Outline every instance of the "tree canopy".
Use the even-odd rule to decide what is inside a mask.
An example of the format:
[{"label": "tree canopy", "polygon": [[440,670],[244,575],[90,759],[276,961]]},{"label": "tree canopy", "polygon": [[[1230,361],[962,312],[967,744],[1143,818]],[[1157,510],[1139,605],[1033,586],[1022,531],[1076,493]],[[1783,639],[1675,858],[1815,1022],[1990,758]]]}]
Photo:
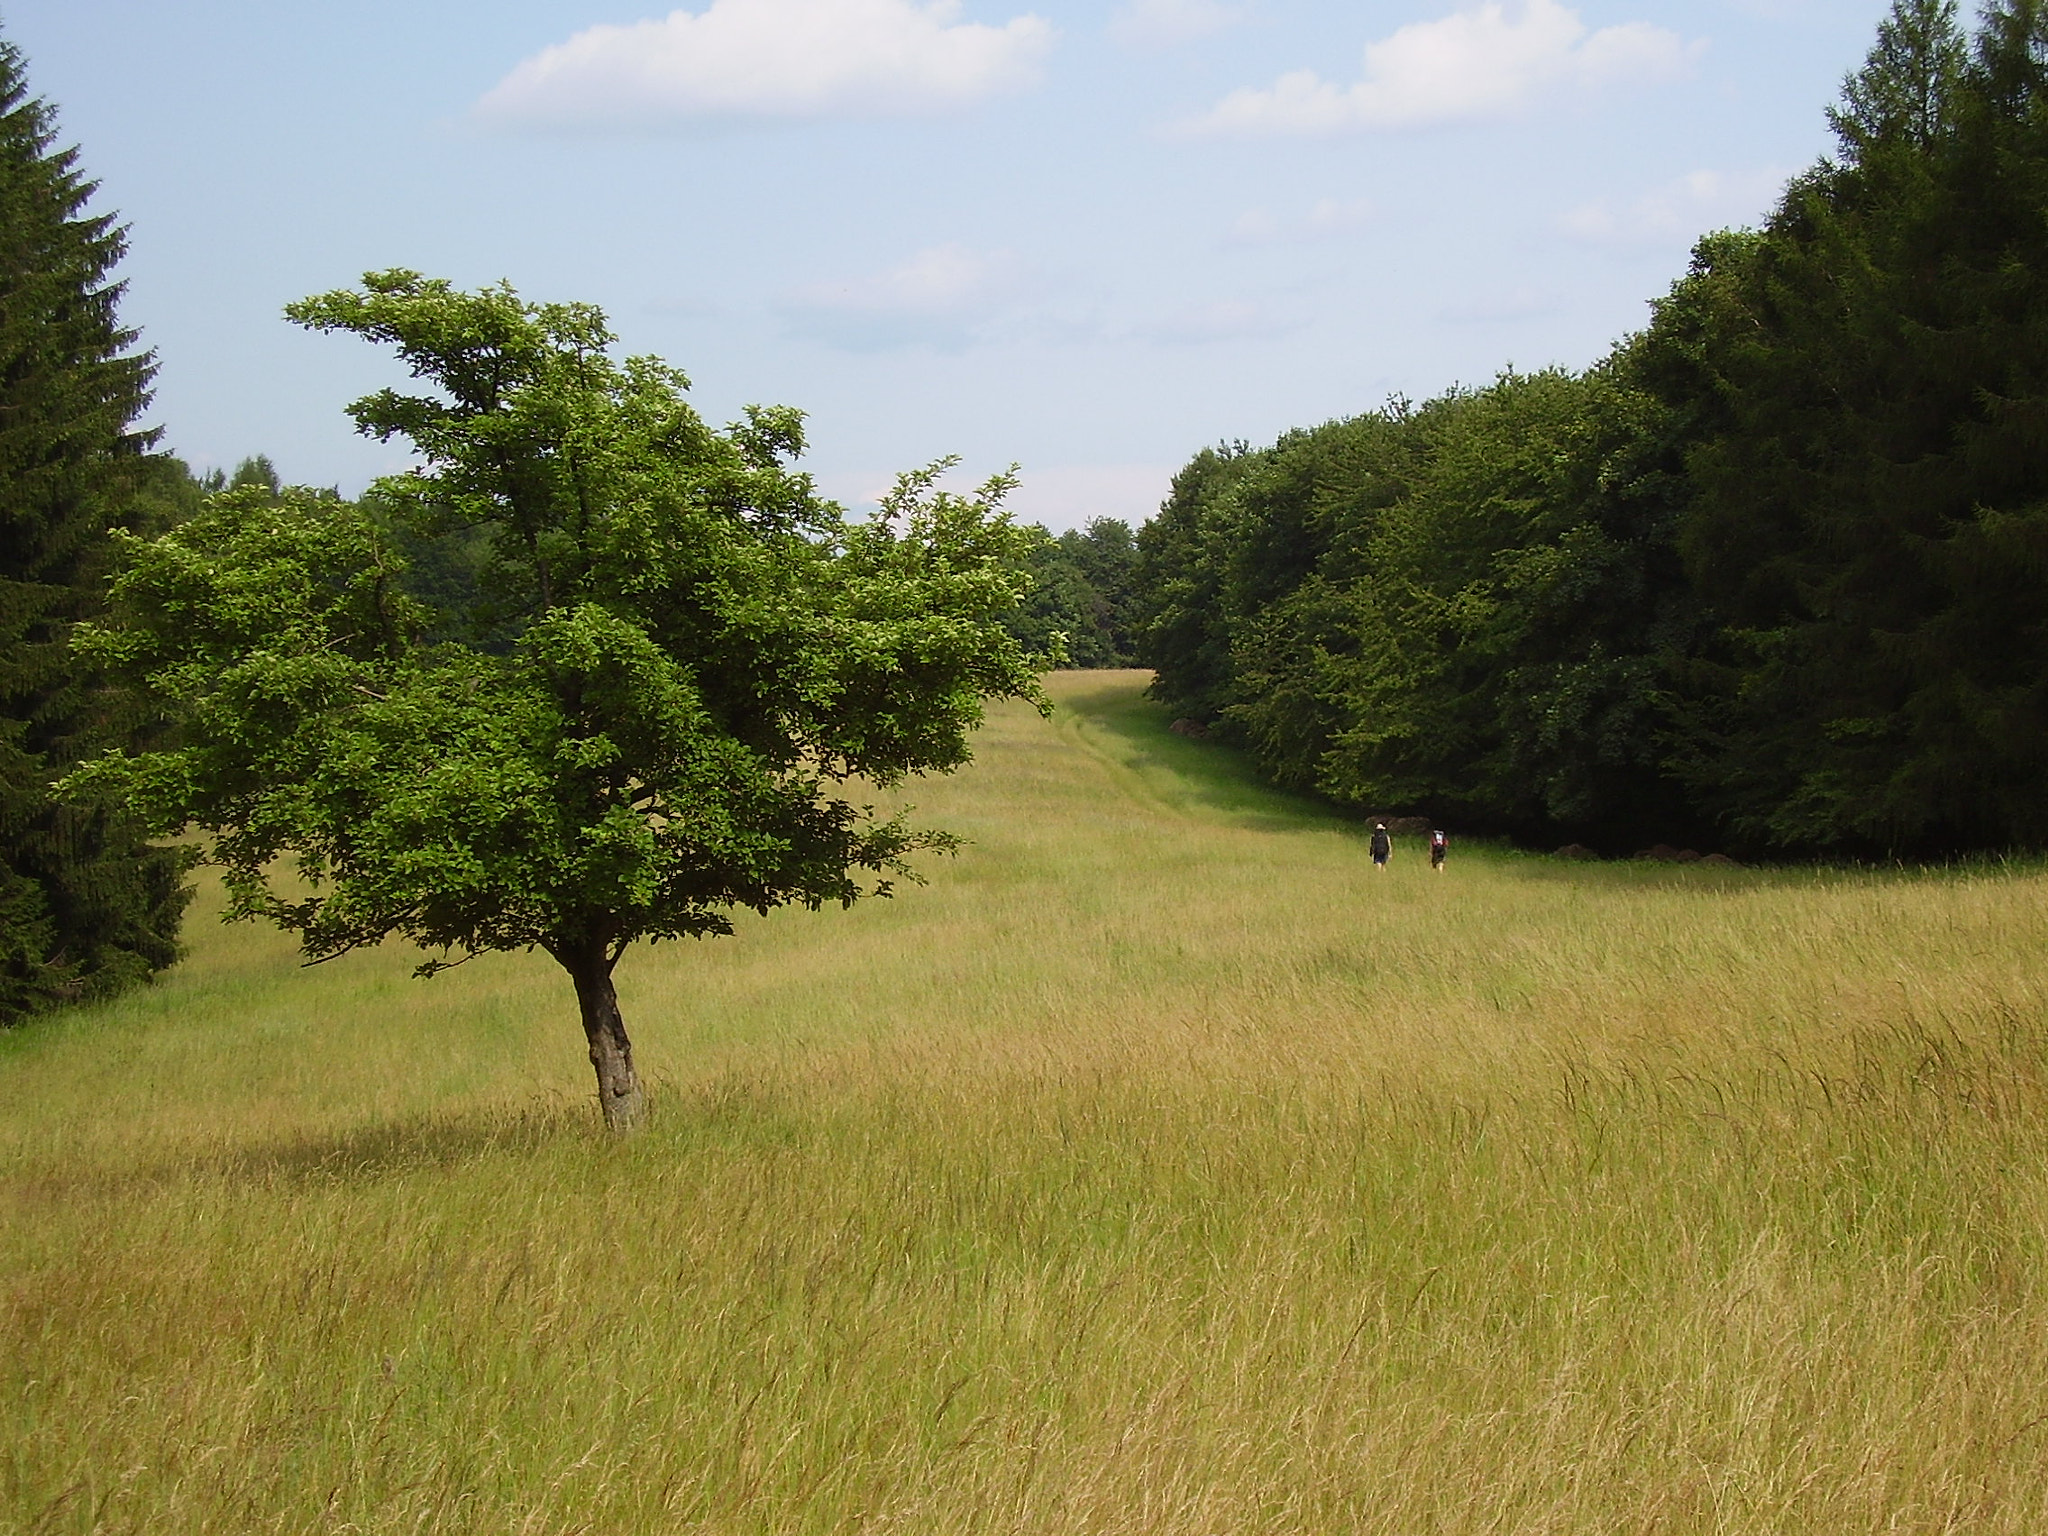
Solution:
[{"label": "tree canopy", "polygon": [[[610,976],[631,943],[729,933],[733,910],[845,902],[886,891],[915,849],[948,847],[948,836],[876,814],[861,795],[967,761],[967,736],[988,697],[1040,698],[1027,655],[998,621],[1016,603],[1025,538],[1000,511],[1006,475],[965,497],[933,489],[942,465],[904,476],[873,520],[852,522],[789,466],[804,447],[799,414],[760,407],[718,432],[685,402],[685,376],[652,357],[614,358],[604,316],[586,304],[528,304],[506,286],[470,293],[404,270],[290,306],[297,323],[389,344],[430,392],[379,391],[351,407],[361,431],[409,441],[423,463],[358,504],[302,491],[232,486],[163,538],[131,541],[108,616],[83,643],[156,700],[179,727],[175,745],[100,759],[72,783],[119,790],[161,830],[197,825],[226,877],[233,917],[265,917],[297,933],[315,961],[399,933],[436,952],[423,973],[483,951],[541,947],[573,980],[608,1125],[632,1124],[642,1097]],[[467,552],[464,580],[407,585],[407,555],[455,543]]]},{"label": "tree canopy", "polygon": [[1013,635],[1032,652],[1076,668],[1128,667],[1135,661],[1130,619],[1135,544],[1131,528],[1119,519],[1097,517],[1083,529],[1069,529],[1055,536],[1044,530],[1025,556],[1031,584],[1005,623]]}]

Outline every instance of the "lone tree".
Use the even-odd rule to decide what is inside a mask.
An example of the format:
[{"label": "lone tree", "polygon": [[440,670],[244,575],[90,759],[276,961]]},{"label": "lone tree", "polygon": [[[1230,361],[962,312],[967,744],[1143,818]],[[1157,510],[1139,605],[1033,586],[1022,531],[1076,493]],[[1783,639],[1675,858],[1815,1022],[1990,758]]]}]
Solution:
[{"label": "lone tree", "polygon": [[127,724],[68,646],[73,624],[97,608],[113,553],[110,527],[147,520],[152,484],[178,467],[148,453],[155,433],[136,430],[154,367],[115,314],[122,286],[109,277],[126,243],[112,216],[86,212],[96,187],[79,173],[76,149],[58,149],[54,112],[29,94],[19,50],[0,41],[0,1027],[60,1002],[112,992],[172,962],[184,901],[181,853],[147,847],[141,829],[101,797],[60,804],[51,797],[51,778],[122,734]]},{"label": "lone tree", "polygon": [[[292,490],[230,489],[166,537],[131,544],[109,618],[80,642],[156,698],[179,727],[174,747],[102,757],[70,783],[116,787],[158,829],[202,828],[238,918],[265,917],[298,934],[312,962],[400,933],[440,953],[421,975],[484,951],[542,947],[573,981],[607,1126],[627,1129],[643,1100],[611,974],[632,942],[730,933],[730,913],[883,894],[911,851],[953,843],[846,797],[962,764],[985,698],[1041,699],[1029,658],[998,622],[1016,599],[1023,536],[1000,509],[1006,475],[967,498],[934,489],[939,466],[903,477],[876,519],[854,523],[788,466],[803,448],[799,413],[763,407],[719,433],[684,403],[685,376],[651,357],[614,361],[603,314],[587,304],[528,305],[506,286],[468,294],[406,270],[289,306],[296,323],[390,344],[434,394],[376,393],[350,408],[363,433],[411,440],[423,467],[381,481],[361,505]],[[402,552],[450,540],[485,554],[452,612],[408,596]]]}]

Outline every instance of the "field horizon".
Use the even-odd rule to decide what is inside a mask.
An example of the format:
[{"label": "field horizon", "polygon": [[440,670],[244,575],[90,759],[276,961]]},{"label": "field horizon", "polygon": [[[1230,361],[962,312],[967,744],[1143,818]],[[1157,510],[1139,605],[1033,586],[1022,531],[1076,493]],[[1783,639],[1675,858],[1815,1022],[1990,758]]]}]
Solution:
[{"label": "field horizon", "polygon": [[969,839],[890,901],[742,919],[733,938],[636,949],[619,967],[620,1001],[651,1096],[647,1129],[620,1142],[602,1135],[568,981],[545,956],[492,956],[424,982],[399,944],[303,970],[287,936],[219,921],[218,889],[201,884],[184,961],[151,988],[0,1036],[0,1532],[1502,1532],[2030,1532],[2048,1528],[2048,968],[2048,870],[2031,861],[1930,870],[1754,869],[1561,861],[1460,839],[1439,876],[1414,838],[1376,875],[1359,825],[1259,784],[1231,752],[1171,735],[1139,672],[1052,674],[1055,714],[995,708],[966,771],[911,786],[919,818]]}]

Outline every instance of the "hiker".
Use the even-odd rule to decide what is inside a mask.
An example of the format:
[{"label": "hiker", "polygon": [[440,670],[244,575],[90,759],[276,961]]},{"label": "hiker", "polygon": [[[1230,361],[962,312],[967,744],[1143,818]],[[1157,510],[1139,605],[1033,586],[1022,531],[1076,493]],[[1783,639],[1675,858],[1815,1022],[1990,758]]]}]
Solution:
[{"label": "hiker", "polygon": [[1370,853],[1375,869],[1382,872],[1386,869],[1391,851],[1391,839],[1384,821],[1376,824],[1369,846]]},{"label": "hiker", "polygon": [[1441,829],[1434,829],[1431,834],[1430,851],[1430,864],[1433,871],[1440,873],[1444,866],[1447,855],[1447,834]]}]

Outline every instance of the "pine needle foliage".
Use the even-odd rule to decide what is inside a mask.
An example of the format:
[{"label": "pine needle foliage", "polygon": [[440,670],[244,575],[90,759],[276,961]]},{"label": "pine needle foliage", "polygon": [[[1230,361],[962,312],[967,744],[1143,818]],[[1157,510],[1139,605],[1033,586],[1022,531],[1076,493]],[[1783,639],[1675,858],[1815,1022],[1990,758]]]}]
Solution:
[{"label": "pine needle foliage", "polygon": [[0,1026],[60,1002],[114,991],[170,963],[184,897],[179,856],[145,846],[135,825],[104,801],[57,805],[49,792],[54,772],[131,728],[69,650],[72,626],[97,607],[110,563],[110,529],[144,516],[167,461],[149,455],[155,434],[134,428],[147,400],[153,364],[116,317],[122,285],[110,277],[126,242],[112,215],[88,212],[96,187],[80,171],[76,148],[59,148],[53,109],[30,94],[20,50],[0,40]]}]

